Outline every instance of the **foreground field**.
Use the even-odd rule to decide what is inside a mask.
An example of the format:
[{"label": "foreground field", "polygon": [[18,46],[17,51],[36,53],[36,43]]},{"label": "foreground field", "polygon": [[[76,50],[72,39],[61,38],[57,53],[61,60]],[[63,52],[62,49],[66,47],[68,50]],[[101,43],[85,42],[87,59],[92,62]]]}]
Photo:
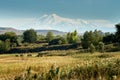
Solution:
[{"label": "foreground field", "polygon": [[[5,80],[3,79],[11,80],[15,78],[13,77],[26,73],[26,71],[30,66],[31,70],[31,73],[36,74],[40,74],[48,72],[51,68],[51,67],[53,64],[55,68],[59,67],[61,72],[65,71],[64,72],[64,74],[66,74],[70,72],[70,70],[78,69],[77,68],[78,67],[84,67],[89,66],[94,64],[92,63],[96,63],[100,64],[98,63],[105,65],[109,64],[110,61],[113,65],[115,60],[120,60],[120,52],[108,53],[100,54],[102,53],[93,53],[95,54],[83,53],[81,54],[75,51],[54,51],[50,52],[47,52],[50,54],[42,57],[36,57],[37,53],[31,54],[33,55],[28,57],[27,54],[24,54],[24,56],[19,56],[21,57],[16,56],[16,54],[12,54],[0,55],[0,80]],[[119,80],[120,78],[120,74],[119,76],[115,75],[110,76],[112,77],[111,80],[112,80],[113,77],[115,77],[115,79]],[[100,79],[103,80],[107,80],[105,79]],[[76,79],[76,77],[73,78]],[[92,79],[93,78],[89,79],[92,80]],[[83,79],[82,77],[81,80]],[[116,68],[115,66],[114,68]],[[78,71],[80,70],[76,70]],[[114,72],[114,69],[113,70]],[[73,74],[74,76],[74,73]]]}]

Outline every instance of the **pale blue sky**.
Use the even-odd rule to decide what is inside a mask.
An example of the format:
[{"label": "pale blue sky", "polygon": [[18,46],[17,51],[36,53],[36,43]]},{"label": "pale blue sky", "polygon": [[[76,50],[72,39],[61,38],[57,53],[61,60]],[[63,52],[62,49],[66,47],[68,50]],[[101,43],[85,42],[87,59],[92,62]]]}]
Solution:
[{"label": "pale blue sky", "polygon": [[[59,15],[63,17],[73,18],[76,19],[80,18],[80,19],[97,20],[107,20],[116,23],[120,21],[120,0],[0,0],[0,19],[6,20],[16,18],[36,18],[41,16],[45,14],[52,14],[54,13]],[[2,25],[0,25],[0,26],[4,26]]]}]

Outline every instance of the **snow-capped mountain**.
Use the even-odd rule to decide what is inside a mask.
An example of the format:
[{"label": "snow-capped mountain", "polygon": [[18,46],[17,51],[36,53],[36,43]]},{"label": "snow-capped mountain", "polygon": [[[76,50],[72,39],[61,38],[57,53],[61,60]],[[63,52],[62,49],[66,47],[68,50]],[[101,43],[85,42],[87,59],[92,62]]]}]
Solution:
[{"label": "snow-capped mountain", "polygon": [[105,20],[90,20],[76,19],[66,18],[59,16],[56,14],[51,14],[49,15],[44,15],[38,18],[33,20],[30,24],[26,24],[26,26],[30,27],[28,28],[41,29],[45,29],[49,30],[47,29],[55,30],[64,31],[64,32],[68,31],[72,31],[76,29],[77,30],[80,32],[83,32],[87,30],[91,30],[98,29],[102,30],[103,28],[103,30],[109,27],[110,29],[112,26],[112,25],[109,21]]},{"label": "snow-capped mountain", "polygon": [[[8,26],[12,26],[12,28],[6,27],[0,27],[0,34],[2,34],[8,31],[13,31],[17,33],[18,34],[22,34],[24,30],[32,28],[35,29],[38,34],[42,34],[44,35],[50,30],[54,32],[54,34],[58,35],[62,35],[66,33],[64,32],[74,31],[72,30],[76,30],[79,32],[77,33],[82,33],[89,30],[93,30],[96,29],[104,31],[105,30],[109,32],[113,32],[114,29],[115,31],[114,27],[114,23],[113,25],[110,21],[104,20],[90,20],[78,19],[74,19],[62,17],[55,14],[52,14],[48,15],[44,15],[38,18],[32,19],[28,20],[30,19],[24,20],[25,19],[21,20],[10,20],[16,23],[18,22],[22,22],[19,24],[23,26],[18,26],[18,29],[17,26],[10,25]],[[20,30],[21,29],[23,30]]]}]

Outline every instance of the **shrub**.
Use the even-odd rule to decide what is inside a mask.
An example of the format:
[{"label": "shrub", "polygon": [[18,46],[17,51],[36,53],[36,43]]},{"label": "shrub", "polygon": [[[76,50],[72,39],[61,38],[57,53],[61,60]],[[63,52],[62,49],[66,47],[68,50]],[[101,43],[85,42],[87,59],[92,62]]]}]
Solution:
[{"label": "shrub", "polygon": [[57,45],[66,44],[67,42],[67,40],[65,38],[61,37],[59,38],[54,39],[49,42],[49,45]]},{"label": "shrub", "polygon": [[[0,40],[4,41],[5,42],[7,40],[9,40],[11,48],[13,46],[18,46],[18,37],[16,33],[14,32],[7,32],[5,33],[0,35]],[[16,45],[13,44],[16,43]]]},{"label": "shrub", "polygon": [[21,54],[20,53],[20,57],[23,57],[25,55]]},{"label": "shrub", "polygon": [[98,54],[98,58],[108,58],[113,56],[109,54],[100,54],[99,56]]},{"label": "shrub", "polygon": [[120,51],[120,46],[116,46],[118,47],[114,47],[105,51],[109,52],[113,52]]},{"label": "shrub", "polygon": [[12,48],[13,47],[16,47],[18,45],[15,43],[11,43]]},{"label": "shrub", "polygon": [[50,53],[46,55],[49,56],[67,56],[69,54],[65,53],[57,53],[59,54],[54,53]]},{"label": "shrub", "polygon": [[0,52],[3,53],[9,51],[11,47],[10,46],[10,40],[8,38],[7,41],[6,39],[4,43],[4,41],[0,41]]},{"label": "shrub", "polygon": [[18,53],[17,55],[16,53],[15,57],[19,57]]},{"label": "shrub", "polygon": [[57,80],[59,76],[58,75],[60,68],[59,67],[55,68],[54,69],[54,65],[52,66],[51,66],[50,70],[47,72],[43,74],[45,75],[41,74],[38,74],[34,73],[34,75],[31,71],[31,67],[29,67],[26,71],[28,72],[22,75],[24,76],[18,75],[20,76],[15,76],[14,80],[54,80],[52,79]]},{"label": "shrub", "polygon": [[24,46],[28,46],[29,44],[28,43],[24,43]]},{"label": "shrub", "polygon": [[37,40],[37,34],[35,30],[31,29],[30,30],[26,30],[23,34],[23,36],[24,42],[33,43]]},{"label": "shrub", "polygon": [[31,57],[33,55],[31,54],[27,54],[28,57]]},{"label": "shrub", "polygon": [[77,55],[79,53],[88,53],[90,51],[87,49],[80,49],[77,53],[76,51]]},{"label": "shrub", "polygon": [[107,44],[109,45],[105,45],[105,50],[107,51],[108,50],[112,50],[110,49],[114,48],[113,44]]},{"label": "shrub", "polygon": [[95,47],[92,43],[89,48],[90,53],[94,53],[95,51]]},{"label": "shrub", "polygon": [[104,43],[103,42],[99,42],[99,46],[98,44],[99,48],[99,51],[102,53],[104,53]]},{"label": "shrub", "polygon": [[49,53],[45,52],[41,52],[39,53],[38,53],[36,57],[43,57],[45,55]]}]

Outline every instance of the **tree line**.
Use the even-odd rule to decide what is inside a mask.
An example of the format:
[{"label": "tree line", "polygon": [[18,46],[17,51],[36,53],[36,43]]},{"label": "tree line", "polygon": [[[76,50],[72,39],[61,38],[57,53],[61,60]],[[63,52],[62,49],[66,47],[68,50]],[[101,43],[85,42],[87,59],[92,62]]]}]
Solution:
[{"label": "tree line", "polygon": [[24,31],[23,35],[16,35],[16,33],[12,32],[7,32],[3,34],[0,35],[0,52],[3,53],[4,53],[10,50],[11,48],[19,46],[21,44],[28,43],[32,43],[41,42],[39,43],[45,42],[49,44],[47,45],[55,45],[72,44],[81,44],[82,49],[86,50],[92,53],[94,53],[96,51],[102,52],[103,53],[105,49],[105,45],[114,44],[116,44],[118,48],[120,44],[120,24],[116,24],[115,26],[116,28],[116,32],[114,33],[106,32],[108,33],[103,33],[102,31],[98,30],[90,31],[86,31],[83,35],[79,35],[77,31],[78,30],[76,30],[72,32],[68,32],[67,34],[60,36],[62,35],[54,36],[54,33],[50,31],[45,35],[47,36],[42,35],[38,35],[34,29],[32,29]]}]

